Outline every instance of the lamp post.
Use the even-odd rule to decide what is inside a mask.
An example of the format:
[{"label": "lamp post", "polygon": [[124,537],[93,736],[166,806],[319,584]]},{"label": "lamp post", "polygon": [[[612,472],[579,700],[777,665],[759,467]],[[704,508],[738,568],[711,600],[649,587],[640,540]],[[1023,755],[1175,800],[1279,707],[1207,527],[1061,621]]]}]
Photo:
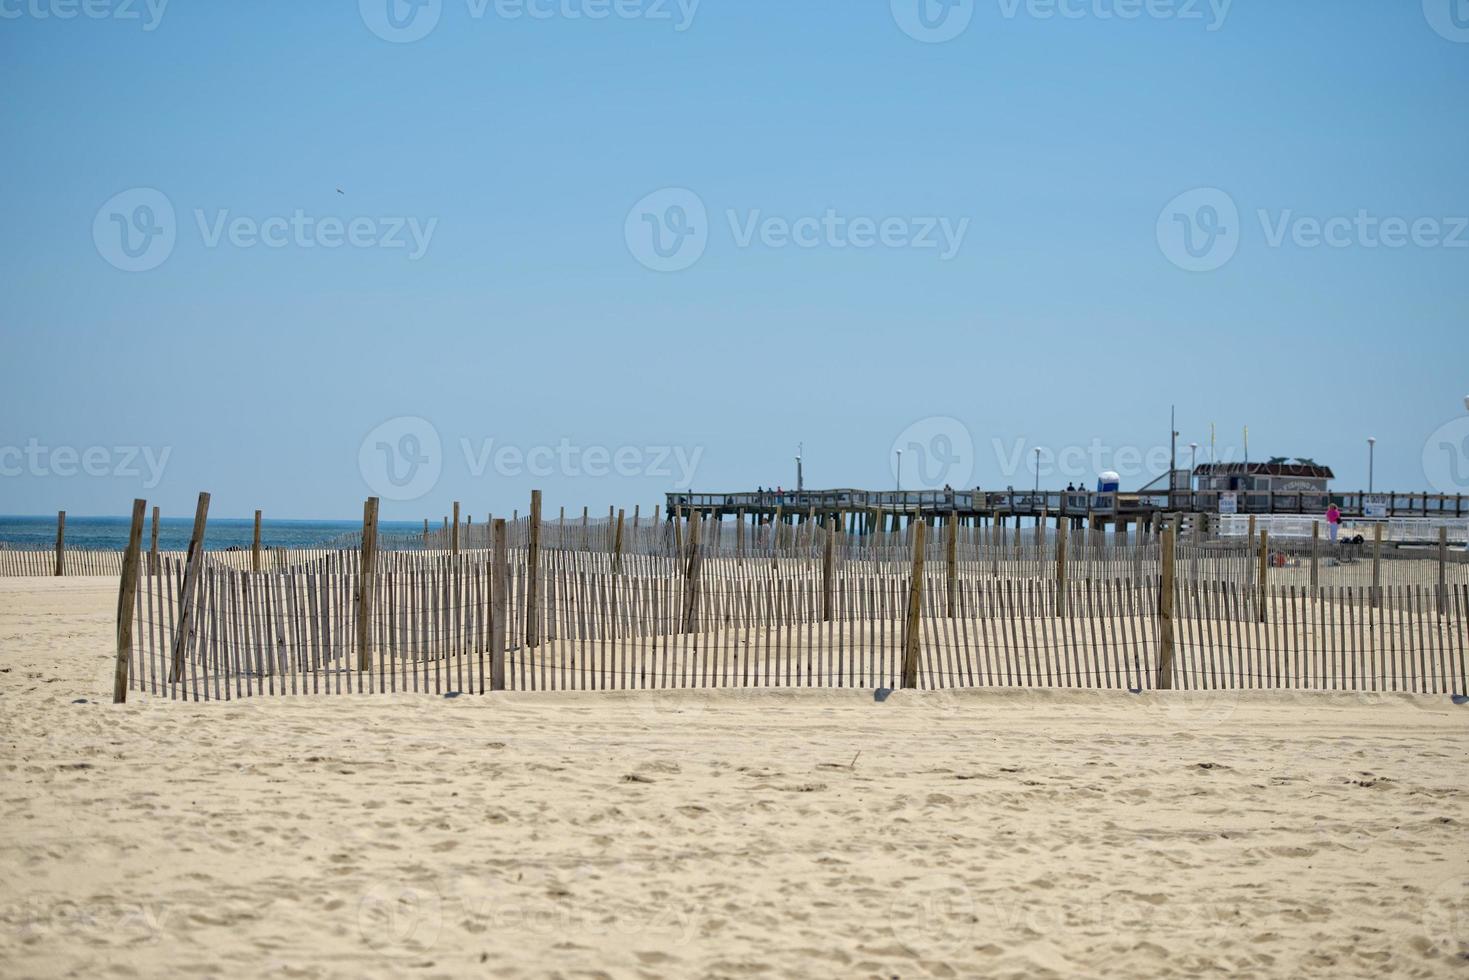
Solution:
[{"label": "lamp post", "polygon": [[897,491],[901,493],[901,466],[902,450],[897,450]]},{"label": "lamp post", "polygon": [[1187,444],[1191,454],[1190,461],[1190,476],[1189,480],[1190,498],[1190,507],[1193,507],[1192,495],[1194,491],[1194,474],[1196,470],[1196,455],[1199,444],[1195,442]]},{"label": "lamp post", "polygon": [[1176,428],[1176,406],[1170,406],[1170,456],[1168,482],[1168,506],[1171,511],[1174,507],[1174,494],[1176,482],[1176,451],[1178,432]]},{"label": "lamp post", "polygon": [[[1039,490],[1039,473],[1041,450],[1039,446],[1034,449],[1035,461],[1035,498],[1038,498]],[[1036,505],[1036,499],[1033,499],[1032,504],[1033,510]]]},{"label": "lamp post", "polygon": [[1369,448],[1369,470],[1368,493],[1373,493],[1374,488],[1375,438],[1376,437],[1368,437],[1367,441]]}]

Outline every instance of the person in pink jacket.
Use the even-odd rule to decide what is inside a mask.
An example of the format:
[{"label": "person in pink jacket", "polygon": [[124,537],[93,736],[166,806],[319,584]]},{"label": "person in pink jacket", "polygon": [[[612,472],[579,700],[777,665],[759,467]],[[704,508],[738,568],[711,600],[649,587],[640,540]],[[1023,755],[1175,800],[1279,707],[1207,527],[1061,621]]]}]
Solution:
[{"label": "person in pink jacket", "polygon": [[1326,512],[1326,520],[1328,524],[1330,542],[1334,544],[1337,540],[1338,532],[1341,520],[1341,512],[1335,503],[1330,503]]}]

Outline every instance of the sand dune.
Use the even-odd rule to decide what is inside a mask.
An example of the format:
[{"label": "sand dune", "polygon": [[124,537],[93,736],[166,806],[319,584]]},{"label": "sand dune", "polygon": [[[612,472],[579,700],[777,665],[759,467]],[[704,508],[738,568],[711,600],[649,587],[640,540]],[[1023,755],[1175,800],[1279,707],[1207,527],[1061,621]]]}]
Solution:
[{"label": "sand dune", "polygon": [[1221,695],[948,691],[894,695],[881,704],[861,690],[283,698],[205,705],[148,700],[109,705],[114,584],[111,579],[0,579],[0,714],[5,718],[0,799],[0,972],[7,976],[354,975],[877,976],[1180,976],[1212,971],[1261,976],[1469,976],[1469,708],[1439,697],[1226,693]]}]

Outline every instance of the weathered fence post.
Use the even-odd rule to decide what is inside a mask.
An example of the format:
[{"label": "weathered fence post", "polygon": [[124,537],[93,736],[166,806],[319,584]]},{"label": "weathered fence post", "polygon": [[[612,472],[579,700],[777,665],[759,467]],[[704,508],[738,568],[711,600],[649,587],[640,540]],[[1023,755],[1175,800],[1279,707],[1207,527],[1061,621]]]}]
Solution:
[{"label": "weathered fence post", "polygon": [[1258,588],[1259,622],[1267,622],[1269,550],[1269,537],[1268,530],[1261,530],[1259,536],[1258,573]]},{"label": "weathered fence post", "polygon": [[1374,525],[1374,536],[1372,570],[1372,602],[1374,609],[1379,609],[1381,604],[1381,562],[1382,540],[1382,525],[1379,523]]},{"label": "weathered fence post", "polygon": [[1438,616],[1443,616],[1446,610],[1447,600],[1446,577],[1446,568],[1448,544],[1447,536],[1449,531],[1446,526],[1439,527],[1438,553],[1437,608]]},{"label": "weathered fence post", "polygon": [[532,490],[528,535],[526,597],[525,643],[527,647],[536,647],[539,642],[539,625],[538,610],[540,542],[541,532],[542,494],[541,490]]},{"label": "weathered fence post", "polygon": [[[1248,527],[1244,551],[1247,560],[1250,556],[1251,549],[1255,547],[1257,538],[1256,523],[1256,515],[1250,514],[1248,522]],[[1252,589],[1255,585],[1256,569],[1255,563],[1245,560],[1245,571],[1247,583]]]},{"label": "weathered fence post", "polygon": [[64,537],[66,513],[64,510],[58,512],[55,552],[54,576],[64,576],[65,558],[65,544]]},{"label": "weathered fence post", "polygon": [[501,691],[505,689],[505,667],[508,611],[509,605],[509,572],[506,521],[502,518],[493,520],[492,614],[490,643],[491,649],[491,691]]},{"label": "weathered fence post", "polygon": [[946,527],[945,547],[946,567],[946,594],[948,618],[957,618],[958,602],[958,577],[957,538],[958,516],[956,511],[951,510]]},{"label": "weathered fence post", "polygon": [[365,500],[360,559],[359,582],[357,600],[356,646],[358,653],[358,670],[363,671],[371,670],[371,657],[370,644],[376,564],[378,514],[379,500],[376,496]]},{"label": "weathered fence post", "polygon": [[913,546],[910,584],[906,616],[901,674],[901,688],[915,690],[918,686],[918,675],[926,528],[925,522],[920,518],[913,527]]},{"label": "weathered fence post", "polygon": [[780,529],[782,525],[782,506],[777,503],[771,525],[771,543],[772,569],[778,568],[778,557],[781,536]]},{"label": "weathered fence post", "polygon": [[159,506],[154,506],[152,510],[150,551],[149,558],[149,568],[150,574],[157,574],[159,570],[159,559],[158,546],[160,511]]},{"label": "weathered fence post", "polygon": [[1062,520],[1058,525],[1056,541],[1056,611],[1058,617],[1064,617],[1066,613],[1067,564],[1067,548],[1069,532],[1069,520]]},{"label": "weathered fence post", "polygon": [[261,572],[261,533],[262,511],[257,509],[254,513],[251,567],[253,572]]},{"label": "weathered fence post", "polygon": [[824,541],[822,590],[823,598],[823,621],[830,622],[833,618],[835,599],[835,540],[841,526],[838,521],[828,519],[824,522],[826,532]]},{"label": "weathered fence post", "polygon": [[1313,519],[1312,524],[1312,533],[1309,583],[1312,597],[1317,598],[1319,594],[1319,562],[1320,524]]},{"label": "weathered fence post", "polygon": [[1004,533],[1003,516],[997,512],[992,519],[988,544],[991,550],[993,562],[993,574],[995,578],[999,578],[1001,574],[1001,562],[1004,549]]},{"label": "weathered fence post", "polygon": [[126,699],[131,651],[133,638],[133,626],[140,559],[142,530],[146,509],[146,500],[135,498],[129,536],[123,560],[120,583],[117,620],[113,703],[124,703]]},{"label": "weathered fence post", "polygon": [[688,556],[686,570],[685,604],[683,622],[683,632],[687,634],[695,632],[697,609],[700,565],[699,524],[691,518],[689,526]]},{"label": "weathered fence post", "polygon": [[450,541],[451,554],[455,556],[459,555],[460,551],[460,526],[461,522],[460,507],[460,501],[452,501],[452,517]]},{"label": "weathered fence post", "polygon": [[1155,688],[1159,690],[1169,690],[1174,688],[1174,593],[1176,555],[1175,551],[1176,531],[1172,526],[1163,530],[1160,536],[1160,563],[1161,567],[1159,605],[1159,644]]},{"label": "weathered fence post", "polygon": [[193,617],[194,597],[199,577],[204,563],[203,546],[210,496],[208,492],[201,492],[198,499],[194,521],[186,556],[186,563],[183,581],[180,591],[180,612],[172,649],[171,682],[176,683],[182,680],[186,647],[193,629]]},{"label": "weathered fence post", "polygon": [[623,509],[617,509],[614,545],[614,572],[621,573],[623,564],[624,534],[624,517],[625,513]]}]

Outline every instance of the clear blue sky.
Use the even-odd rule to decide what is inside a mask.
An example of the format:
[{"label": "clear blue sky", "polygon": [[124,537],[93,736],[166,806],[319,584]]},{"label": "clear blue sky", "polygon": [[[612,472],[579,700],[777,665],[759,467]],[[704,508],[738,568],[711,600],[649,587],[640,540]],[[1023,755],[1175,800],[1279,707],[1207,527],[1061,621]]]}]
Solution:
[{"label": "clear blue sky", "polygon": [[[1342,490],[1366,484],[1366,436],[1375,435],[1377,487],[1469,491],[1469,178],[1469,13],[1445,2],[1142,2],[1062,0],[1063,17],[1042,0],[966,0],[943,21],[938,0],[918,19],[911,0],[702,0],[536,0],[532,18],[523,3],[440,0],[416,11],[403,0],[319,3],[107,5],[71,19],[67,0],[2,0],[0,46],[6,235],[0,237],[0,513],[122,514],[136,495],[181,514],[208,488],[217,516],[352,517],[393,463],[406,500],[384,500],[383,518],[439,517],[456,498],[472,513],[509,512],[540,485],[550,507],[652,506],[680,479],[675,447],[693,461],[696,490],[793,484],[796,443],[805,442],[808,486],[891,486],[895,448],[925,446],[929,479],[988,486],[1031,484],[1030,449],[1085,451],[1042,483],[1092,478],[1094,455],[1167,446],[1169,404],[1177,404],[1181,446],[1210,439],[1238,459],[1248,424],[1251,456],[1306,455],[1335,466]],[[1417,242],[1371,248],[1388,217],[1416,227]],[[656,226],[681,248],[667,272],[645,239]],[[1335,245],[1314,245],[1310,222],[1340,217]],[[324,247],[345,234],[320,220],[358,221],[358,243]],[[126,447],[168,454],[156,487],[145,461]],[[890,243],[852,243],[887,218]],[[122,231],[147,265],[128,272]],[[90,476],[64,450],[92,453]]]}]

